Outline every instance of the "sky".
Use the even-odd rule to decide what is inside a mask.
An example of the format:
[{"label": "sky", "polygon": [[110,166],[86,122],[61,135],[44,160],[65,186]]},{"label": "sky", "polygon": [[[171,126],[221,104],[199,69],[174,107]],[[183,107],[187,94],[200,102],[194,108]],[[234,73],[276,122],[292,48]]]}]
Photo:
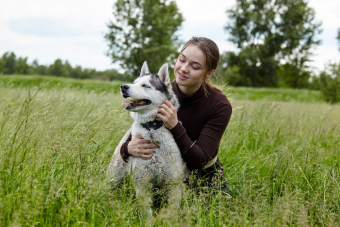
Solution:
[{"label": "sky", "polygon": [[[68,60],[73,67],[79,65],[84,68],[93,68],[97,70],[104,70],[114,68],[119,69],[118,65],[113,63],[106,53],[109,49],[108,44],[104,37],[108,30],[107,25],[112,18],[112,10],[115,0],[32,0],[28,1],[20,0],[1,0],[0,15],[0,56],[9,51],[14,52],[17,57],[28,57],[29,64],[36,59],[41,64],[47,65],[51,64],[57,59]],[[237,50],[234,44],[227,41],[228,35],[223,29],[229,20],[225,11],[235,5],[235,0],[176,0],[177,4],[185,20],[182,25],[181,29],[178,33],[181,40],[186,41],[193,36],[203,36],[214,40],[220,48],[220,52]],[[337,31],[340,26],[340,0],[309,0],[309,5],[316,10],[316,20],[322,22],[323,32],[317,37],[323,42],[314,49],[311,66],[317,71],[323,70],[325,65],[329,62],[340,62],[339,46],[336,39]]]}]

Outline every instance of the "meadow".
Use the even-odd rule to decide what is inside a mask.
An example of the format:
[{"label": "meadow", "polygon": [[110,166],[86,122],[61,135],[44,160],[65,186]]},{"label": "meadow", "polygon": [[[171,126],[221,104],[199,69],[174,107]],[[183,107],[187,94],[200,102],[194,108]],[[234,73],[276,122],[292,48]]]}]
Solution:
[{"label": "meadow", "polygon": [[0,226],[340,226],[340,106],[324,103],[318,91],[283,89],[261,89],[222,87],[234,107],[232,118],[221,142],[219,157],[226,170],[226,177],[233,195],[230,201],[221,194],[199,195],[189,190],[185,190],[180,209],[172,209],[166,205],[160,209],[155,209],[153,216],[147,219],[141,216],[133,192],[133,187],[128,181],[118,189],[112,190],[105,180],[105,172],[115,147],[132,122],[128,113],[121,108],[122,99],[118,92],[121,82],[84,81],[49,77],[29,76],[0,76]]}]

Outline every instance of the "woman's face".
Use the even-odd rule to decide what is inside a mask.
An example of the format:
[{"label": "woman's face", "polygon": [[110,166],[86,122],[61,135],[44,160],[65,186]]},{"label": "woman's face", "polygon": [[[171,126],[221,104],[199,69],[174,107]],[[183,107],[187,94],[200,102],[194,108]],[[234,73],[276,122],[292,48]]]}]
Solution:
[{"label": "woman's face", "polygon": [[190,95],[197,91],[205,78],[210,76],[212,73],[207,73],[205,61],[205,56],[203,52],[200,48],[195,45],[191,44],[191,45],[187,46],[179,56],[176,61],[174,69],[174,73],[176,80],[176,82],[184,93],[187,95]]}]

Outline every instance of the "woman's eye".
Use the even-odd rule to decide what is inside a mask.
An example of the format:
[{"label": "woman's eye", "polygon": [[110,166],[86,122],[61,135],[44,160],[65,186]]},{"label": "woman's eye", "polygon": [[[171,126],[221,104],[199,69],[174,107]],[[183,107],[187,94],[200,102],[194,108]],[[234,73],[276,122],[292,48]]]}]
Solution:
[{"label": "woman's eye", "polygon": [[145,84],[143,84],[142,87],[146,88],[150,88],[151,87]]},{"label": "woman's eye", "polygon": [[192,65],[192,68],[195,70],[199,70],[200,68],[200,66]]}]

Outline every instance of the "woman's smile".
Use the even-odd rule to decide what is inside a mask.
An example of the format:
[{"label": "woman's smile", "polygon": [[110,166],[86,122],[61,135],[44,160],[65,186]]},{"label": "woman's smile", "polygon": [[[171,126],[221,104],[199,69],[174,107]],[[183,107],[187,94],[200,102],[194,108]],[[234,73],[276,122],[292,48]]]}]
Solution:
[{"label": "woman's smile", "polygon": [[183,80],[185,80],[189,78],[185,76],[181,73],[179,72],[178,72],[178,79]]}]

